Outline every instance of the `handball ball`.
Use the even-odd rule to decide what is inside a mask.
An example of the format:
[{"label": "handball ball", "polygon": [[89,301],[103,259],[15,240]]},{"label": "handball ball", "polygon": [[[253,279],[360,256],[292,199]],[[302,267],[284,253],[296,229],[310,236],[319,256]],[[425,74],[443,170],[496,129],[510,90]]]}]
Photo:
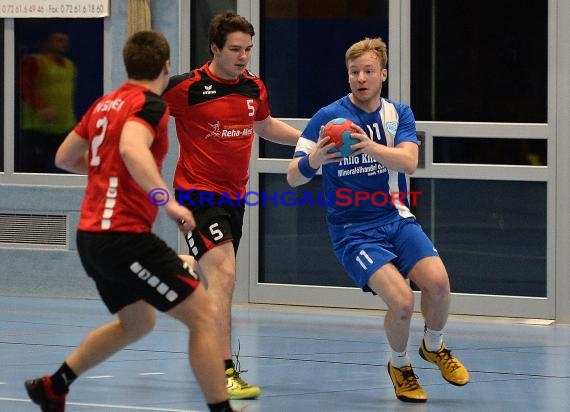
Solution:
[{"label": "handball ball", "polygon": [[335,118],[327,123],[324,128],[323,136],[329,136],[336,147],[328,151],[331,153],[336,152],[341,152],[342,157],[348,157],[352,152],[350,146],[358,142],[358,140],[351,137],[351,133],[355,130],[352,129],[352,121],[344,118]]}]

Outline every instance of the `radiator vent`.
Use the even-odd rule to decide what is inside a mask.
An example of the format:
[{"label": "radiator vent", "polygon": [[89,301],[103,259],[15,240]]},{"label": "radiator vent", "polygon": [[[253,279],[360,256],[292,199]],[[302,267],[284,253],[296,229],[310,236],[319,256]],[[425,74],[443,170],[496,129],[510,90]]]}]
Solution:
[{"label": "radiator vent", "polygon": [[67,216],[63,215],[9,214],[7,213],[0,213],[0,246],[10,245],[13,246],[35,246],[68,247],[68,225]]}]

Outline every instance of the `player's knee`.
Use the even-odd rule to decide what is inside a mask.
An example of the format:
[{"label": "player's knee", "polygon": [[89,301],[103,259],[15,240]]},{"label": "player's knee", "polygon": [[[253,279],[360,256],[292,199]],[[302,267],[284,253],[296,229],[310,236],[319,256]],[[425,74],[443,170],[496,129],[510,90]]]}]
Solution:
[{"label": "player's knee", "polygon": [[154,328],[156,323],[155,318],[151,318],[153,319],[148,319],[139,326],[138,325],[137,332],[141,338],[151,332]]},{"label": "player's knee", "polygon": [[143,337],[152,331],[155,325],[156,321],[156,317],[152,314],[147,315],[138,317],[135,321],[131,321],[127,322],[122,320],[121,325],[127,334],[133,339],[138,339]]},{"label": "player's knee", "polygon": [[450,285],[449,281],[447,277],[445,277],[440,280],[440,281],[436,283],[437,293],[442,296],[449,295],[451,291],[450,290]]},{"label": "player's knee", "polygon": [[210,328],[215,327],[215,321],[217,318],[218,310],[218,306],[214,303],[213,299],[209,299],[208,295],[206,299],[202,299],[199,305],[196,305],[193,312],[189,317],[187,324],[193,330],[204,330]]},{"label": "player's knee", "polygon": [[444,297],[450,294],[450,286],[448,276],[443,274],[437,276],[433,276],[430,281],[425,283],[422,288],[422,292],[426,292],[433,296],[437,296]]},{"label": "player's knee", "polygon": [[235,271],[231,268],[220,268],[217,273],[215,281],[211,281],[208,278],[208,283],[212,285],[216,284],[219,288],[227,293],[232,294],[235,286],[236,275]]},{"label": "player's knee", "polygon": [[403,320],[411,318],[411,317],[413,313],[413,305],[404,305],[400,306],[396,306],[396,314],[399,318]]},{"label": "player's knee", "polygon": [[209,299],[201,308],[201,320],[209,322],[213,319],[217,319],[219,310],[213,299]]},{"label": "player's knee", "polygon": [[414,298],[413,294],[411,290],[408,292],[402,293],[395,301],[390,307],[392,311],[398,318],[402,319],[406,319],[411,318],[414,308]]}]

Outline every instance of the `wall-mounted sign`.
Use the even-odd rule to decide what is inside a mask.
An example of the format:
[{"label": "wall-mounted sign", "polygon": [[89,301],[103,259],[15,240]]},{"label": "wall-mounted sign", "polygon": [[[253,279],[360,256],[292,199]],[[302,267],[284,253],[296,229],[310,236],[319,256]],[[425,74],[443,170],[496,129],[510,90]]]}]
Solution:
[{"label": "wall-mounted sign", "polygon": [[109,16],[109,0],[0,0],[0,18],[93,18]]}]

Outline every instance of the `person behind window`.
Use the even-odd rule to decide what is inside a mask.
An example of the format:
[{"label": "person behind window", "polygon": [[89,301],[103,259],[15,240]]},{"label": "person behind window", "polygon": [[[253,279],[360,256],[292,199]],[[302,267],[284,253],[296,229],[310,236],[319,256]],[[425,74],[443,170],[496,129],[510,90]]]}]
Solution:
[{"label": "person behind window", "polygon": [[74,96],[76,84],[77,70],[76,66],[66,55],[69,49],[70,39],[68,34],[59,31],[55,31],[48,34],[42,41],[40,52],[26,56],[22,60],[20,77],[21,99],[21,123],[22,141],[19,149],[21,162],[20,172],[57,173],[62,171],[55,166],[54,161],[56,150],[77,121],[74,111]]},{"label": "person behind window", "polygon": [[170,67],[170,47],[165,37],[158,32],[142,31],[131,35],[122,49],[128,80],[117,89],[94,102],[80,122],[67,137],[56,154],[56,164],[68,171],[89,175],[77,233],[77,249],[86,272],[95,282],[102,300],[110,312],[118,318],[90,332],[53,375],[25,381],[25,386],[29,396],[44,411],[63,412],[69,387],[78,376],[144,336],[154,328],[156,317],[155,308],[166,313],[186,325],[190,331],[188,351],[190,363],[211,411],[231,412],[226,388],[213,300],[199,279],[168,245],[150,231],[159,209],[149,199],[153,193],[160,193],[160,199],[170,200],[162,203],[167,216],[177,222],[179,229],[185,233],[196,225],[192,213],[169,196],[160,170],[168,148],[168,108],[160,96],[168,82]]},{"label": "person behind window", "polygon": [[[324,192],[333,194],[327,203],[327,224],[335,255],[358,287],[378,295],[388,306],[384,326],[392,354],[387,366],[398,399],[410,402],[426,402],[427,396],[417,379],[407,353],[407,347],[414,304],[414,295],[405,278],[411,279],[422,291],[421,307],[425,322],[425,331],[419,350],[421,357],[438,366],[445,380],[461,387],[469,382],[469,374],[466,368],[452,355],[443,342],[443,330],[447,320],[450,301],[450,286],[447,272],[435,248],[409,210],[405,174],[414,172],[418,163],[418,144],[413,113],[408,106],[381,97],[382,84],[387,78],[387,46],[380,38],[367,38],[352,45],[345,54],[345,61],[351,93],[321,109],[311,118],[296,146],[294,157],[288,166],[287,179],[291,186],[296,187],[310,181],[322,165]],[[329,137],[324,135],[324,125],[334,118],[345,118],[352,121],[354,130],[351,136],[358,141],[350,145],[351,155],[343,159],[339,152],[329,152],[334,146]]]},{"label": "person behind window", "polygon": [[254,27],[246,19],[232,12],[215,15],[209,25],[209,47],[212,59],[199,68],[188,73],[172,77],[163,97],[169,105],[175,121],[180,148],[180,155],[175,172],[174,185],[179,202],[186,204],[193,212],[198,226],[186,238],[191,256],[184,256],[193,265],[198,261],[197,270],[207,278],[209,292],[213,295],[218,305],[218,323],[223,332],[222,345],[226,365],[227,387],[231,399],[257,398],[262,393],[258,386],[250,385],[240,376],[239,363],[232,360],[231,343],[231,307],[236,275],[236,256],[242,232],[244,209],[243,197],[249,177],[248,171],[254,132],[264,138],[277,143],[294,146],[300,135],[300,131],[271,116],[266,88],[261,79],[246,70],[252,54]]}]

